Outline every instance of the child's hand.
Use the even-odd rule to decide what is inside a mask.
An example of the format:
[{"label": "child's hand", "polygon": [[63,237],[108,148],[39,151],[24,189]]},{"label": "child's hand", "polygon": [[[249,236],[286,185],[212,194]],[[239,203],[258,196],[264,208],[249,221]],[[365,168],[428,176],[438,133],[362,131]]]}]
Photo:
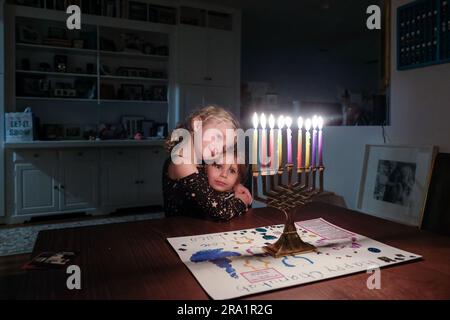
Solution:
[{"label": "child's hand", "polygon": [[234,187],[235,197],[239,198],[240,199],[248,206],[252,204],[253,200],[252,196],[250,192],[247,188],[240,184],[239,184]]}]

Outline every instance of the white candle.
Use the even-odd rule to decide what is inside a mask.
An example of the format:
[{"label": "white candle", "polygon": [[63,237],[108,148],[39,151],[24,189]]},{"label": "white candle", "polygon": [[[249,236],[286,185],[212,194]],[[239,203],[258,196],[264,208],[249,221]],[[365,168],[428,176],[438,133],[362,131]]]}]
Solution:
[{"label": "white candle", "polygon": [[257,114],[256,112],[253,116],[253,125],[254,129],[253,140],[252,153],[252,157],[251,161],[252,161],[253,172],[257,172],[258,170],[258,152],[257,154],[258,148],[258,125],[259,119]]}]

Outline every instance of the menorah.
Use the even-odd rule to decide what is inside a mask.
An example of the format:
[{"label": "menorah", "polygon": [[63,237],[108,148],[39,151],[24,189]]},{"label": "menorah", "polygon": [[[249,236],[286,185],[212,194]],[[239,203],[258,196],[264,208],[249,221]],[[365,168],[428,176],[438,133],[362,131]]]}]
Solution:
[{"label": "menorah", "polygon": [[[307,119],[305,123],[305,157],[303,162],[303,118],[298,118],[297,163],[295,167],[292,160],[292,132],[290,128],[292,124],[292,118],[280,116],[278,120],[278,133],[277,154],[275,154],[273,130],[275,121],[273,116],[269,116],[270,136],[269,146],[270,161],[264,161],[267,154],[267,142],[266,119],[263,113],[260,120],[262,129],[260,134],[262,161],[259,167],[257,163],[252,166],[253,200],[264,203],[269,207],[276,208],[284,213],[286,221],[283,233],[275,243],[262,247],[265,251],[275,257],[294,254],[310,252],[316,249],[313,245],[303,242],[298,233],[295,225],[293,209],[312,201],[317,197],[324,194],[324,170],[322,148],[323,144],[322,133],[323,121],[321,117],[315,117],[311,120]],[[253,156],[257,157],[258,142],[258,125],[259,117],[255,113],[253,120],[255,131],[253,139]],[[282,135],[284,124],[287,125],[286,135],[287,139],[287,163],[282,162]],[[313,142],[311,146],[311,124],[313,129]],[[258,185],[260,180],[262,189],[260,193]]]}]

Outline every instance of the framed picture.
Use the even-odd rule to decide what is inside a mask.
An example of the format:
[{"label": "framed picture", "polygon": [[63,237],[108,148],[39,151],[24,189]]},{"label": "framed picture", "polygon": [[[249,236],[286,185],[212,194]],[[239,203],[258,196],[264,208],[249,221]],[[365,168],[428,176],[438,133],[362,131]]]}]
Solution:
[{"label": "framed picture", "polygon": [[142,131],[145,138],[146,136],[146,138],[154,136],[155,128],[155,122],[152,120],[146,120],[142,121]]},{"label": "framed picture", "polygon": [[18,28],[18,34],[19,42],[23,43],[40,44],[41,44],[42,40],[41,34],[34,28],[24,25],[19,25]]},{"label": "framed picture", "polygon": [[80,126],[81,125],[75,124],[66,124],[68,125],[64,125],[64,139],[69,140],[75,140],[82,139],[82,130]]},{"label": "framed picture", "polygon": [[121,98],[125,100],[143,100],[144,94],[144,87],[143,85],[131,84],[122,84],[121,87]]},{"label": "framed picture", "polygon": [[167,137],[168,132],[168,128],[167,123],[158,123],[156,126],[156,137],[160,138],[164,138]]},{"label": "framed picture", "polygon": [[365,155],[357,205],[358,209],[363,212],[389,220],[409,225],[421,227],[423,218],[423,213],[433,166],[438,147],[430,146],[424,146],[366,145]]}]

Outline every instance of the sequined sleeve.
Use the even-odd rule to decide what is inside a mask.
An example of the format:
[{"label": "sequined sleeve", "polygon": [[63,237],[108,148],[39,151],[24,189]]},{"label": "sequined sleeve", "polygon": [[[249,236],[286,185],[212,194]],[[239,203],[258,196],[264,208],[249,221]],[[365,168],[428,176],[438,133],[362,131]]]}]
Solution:
[{"label": "sequined sleeve", "polygon": [[196,203],[200,210],[201,210],[205,217],[216,220],[228,220],[236,216],[239,216],[247,211],[247,205],[240,199],[235,197],[233,192],[219,192],[215,190],[209,185],[206,174],[200,170],[200,172],[192,174],[177,181],[177,188],[181,188],[186,198]]}]

